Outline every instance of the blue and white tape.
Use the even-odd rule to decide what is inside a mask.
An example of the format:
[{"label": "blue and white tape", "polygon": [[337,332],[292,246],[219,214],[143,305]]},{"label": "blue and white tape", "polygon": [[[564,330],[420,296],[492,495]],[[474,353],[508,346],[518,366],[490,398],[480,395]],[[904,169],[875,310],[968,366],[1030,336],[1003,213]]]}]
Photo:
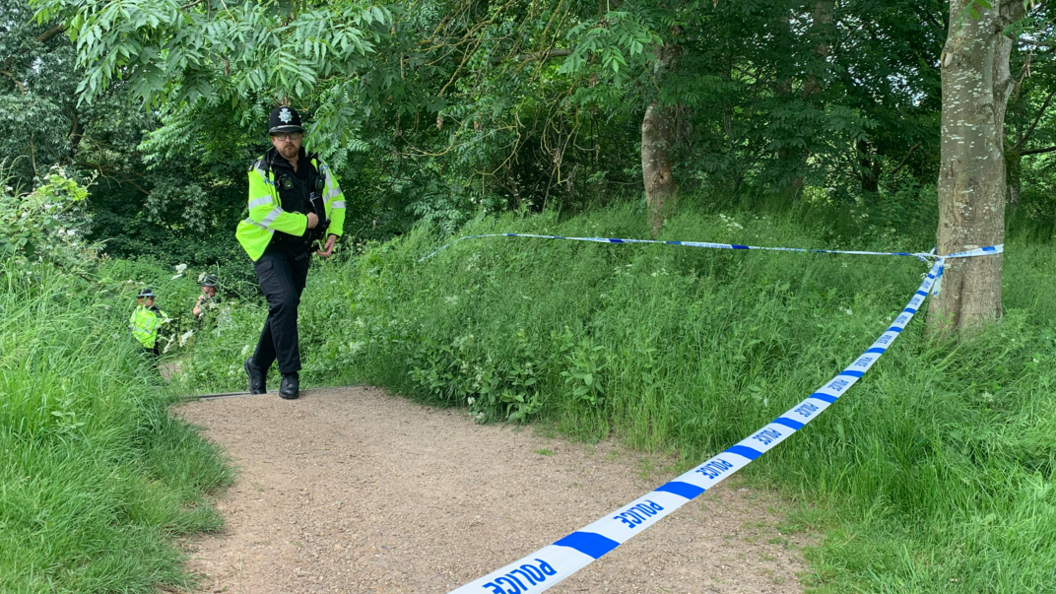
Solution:
[{"label": "blue and white tape", "polygon": [[[943,256],[944,259],[963,258],[998,254],[1003,253],[1003,244],[998,244],[1000,245],[977,248],[966,251]],[[936,280],[931,290],[931,294],[935,296],[940,295],[944,267],[940,267]]]},{"label": "blue and white tape", "polygon": [[1001,254],[1004,250],[1004,244],[1000,244],[995,246],[982,247],[947,255],[940,257],[945,259],[970,257]]},{"label": "blue and white tape", "polygon": [[535,594],[548,589],[617,547],[711,488],[776,446],[819,415],[862,377],[891,345],[916,313],[927,296],[944,263],[941,257],[933,266],[914,296],[888,329],[851,365],[808,397],[742,441],[662,486],[598,520],[523,558],[454,590],[449,594]]},{"label": "blue and white tape", "polygon": [[533,234],[501,233],[466,236],[462,237],[442,246],[433,252],[419,260],[421,262],[434,256],[441,251],[463,240],[499,237],[511,237],[578,241],[613,244],[656,244],[715,249],[723,249],[815,253],[861,255],[894,256],[906,256],[915,257],[925,262],[939,257],[930,253],[887,252],[812,249],[779,247],[767,247],[706,242],[635,239],[616,238],[582,237],[558,236]]},{"label": "blue and white tape", "polygon": [[419,261],[426,260],[447,247],[465,239],[492,237],[524,237],[612,243],[652,243],[722,249],[758,250],[865,255],[913,256],[925,261],[936,260],[913,297],[887,330],[859,357],[848,367],[808,397],[742,441],[664,485],[592,523],[523,558],[454,590],[448,594],[535,594],[545,591],[601,557],[719,483],[779,444],[819,415],[857,382],[879,359],[894,342],[938,283],[947,259],[1002,254],[1004,245],[977,248],[944,256],[927,253],[876,252],[757,247],[732,244],[604,238],[586,238],[521,234],[491,234],[463,237],[442,247]]}]

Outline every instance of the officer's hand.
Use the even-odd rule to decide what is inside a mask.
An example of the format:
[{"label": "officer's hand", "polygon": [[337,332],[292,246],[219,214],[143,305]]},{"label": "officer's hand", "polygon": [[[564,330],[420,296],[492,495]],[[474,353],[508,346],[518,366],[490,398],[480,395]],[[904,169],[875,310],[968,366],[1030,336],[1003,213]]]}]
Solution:
[{"label": "officer's hand", "polygon": [[317,254],[322,258],[326,258],[332,254],[337,240],[337,236],[333,234],[330,234],[327,239],[323,250],[317,250]]},{"label": "officer's hand", "polygon": [[315,213],[309,212],[307,215],[307,229],[314,229],[318,225],[319,219]]}]

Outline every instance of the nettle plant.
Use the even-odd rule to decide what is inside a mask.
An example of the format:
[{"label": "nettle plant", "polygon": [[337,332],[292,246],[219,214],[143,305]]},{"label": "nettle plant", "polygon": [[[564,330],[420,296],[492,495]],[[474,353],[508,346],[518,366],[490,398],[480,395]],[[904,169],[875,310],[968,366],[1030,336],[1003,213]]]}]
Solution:
[{"label": "nettle plant", "polygon": [[561,349],[569,369],[561,372],[561,376],[565,378],[565,382],[571,391],[574,400],[588,404],[591,408],[601,408],[605,401],[605,395],[600,376],[607,363],[605,349],[603,345],[595,345],[588,336],[576,343],[568,327],[562,333],[554,337]]},{"label": "nettle plant", "polygon": [[538,371],[532,360],[527,334],[522,328],[516,334],[515,353],[512,357],[494,356],[470,334],[459,336],[448,344],[427,336],[417,341],[418,347],[412,355],[411,379],[432,398],[447,403],[466,403],[472,416],[478,422],[500,419],[513,422],[524,422],[540,411],[543,403],[537,387]]}]

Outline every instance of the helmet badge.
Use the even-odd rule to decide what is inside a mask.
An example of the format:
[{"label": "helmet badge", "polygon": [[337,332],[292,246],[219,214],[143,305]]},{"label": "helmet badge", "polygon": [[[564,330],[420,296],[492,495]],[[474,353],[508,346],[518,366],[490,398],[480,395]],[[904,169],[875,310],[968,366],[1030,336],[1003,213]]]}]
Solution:
[{"label": "helmet badge", "polygon": [[291,113],[288,108],[283,107],[280,111],[278,118],[284,123],[289,123],[293,118]]}]

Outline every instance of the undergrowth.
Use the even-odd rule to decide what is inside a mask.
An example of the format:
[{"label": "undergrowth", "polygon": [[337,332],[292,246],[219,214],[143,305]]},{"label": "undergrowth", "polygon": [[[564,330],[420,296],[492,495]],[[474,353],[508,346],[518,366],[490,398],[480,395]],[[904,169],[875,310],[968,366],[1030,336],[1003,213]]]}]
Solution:
[{"label": "undergrowth", "polygon": [[127,332],[128,299],[110,296],[83,273],[65,273],[52,266],[4,261],[0,263],[0,544],[0,590],[6,593],[53,593],[156,592],[159,586],[190,586],[174,537],[217,528],[223,523],[204,495],[230,482],[230,473],[215,447],[201,439],[194,428],[168,414],[171,397],[166,396],[160,378]]}]

